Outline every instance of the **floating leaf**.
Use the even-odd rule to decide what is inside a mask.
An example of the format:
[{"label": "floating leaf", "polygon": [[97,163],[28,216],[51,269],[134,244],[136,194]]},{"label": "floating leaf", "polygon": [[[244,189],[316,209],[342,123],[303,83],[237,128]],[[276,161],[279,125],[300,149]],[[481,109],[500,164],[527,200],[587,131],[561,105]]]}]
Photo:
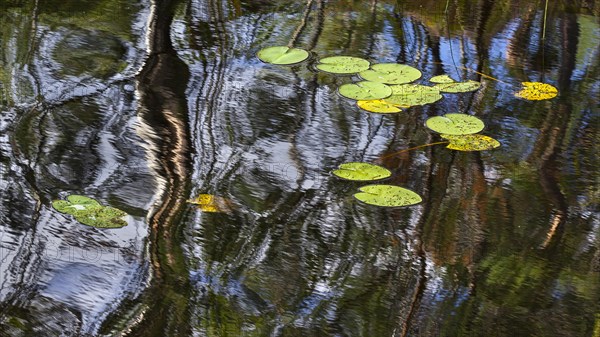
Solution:
[{"label": "floating leaf", "polygon": [[350,162],[339,165],[339,169],[332,171],[333,174],[341,178],[349,180],[360,181],[367,181],[378,180],[390,177],[392,173],[387,169],[380,166],[362,162]]},{"label": "floating leaf", "polygon": [[54,200],[52,203],[53,208],[57,210],[58,212],[71,215],[79,222],[85,225],[100,228],[119,228],[127,225],[127,222],[123,218],[128,214],[120,210],[109,206],[103,206],[93,199],[85,196],[77,195],[69,195],[66,200]]},{"label": "floating leaf", "polygon": [[449,149],[461,151],[481,151],[490,150],[499,147],[501,144],[496,140],[490,137],[478,134],[460,135],[454,135],[442,134],[441,137],[446,139],[450,141],[450,144],[446,147]]},{"label": "floating leaf", "polygon": [[370,69],[360,72],[359,76],[365,80],[382,83],[391,84],[401,84],[413,82],[421,77],[421,72],[417,69],[408,65],[392,63],[382,63],[373,65]]},{"label": "floating leaf", "polygon": [[437,116],[429,118],[426,122],[427,127],[436,132],[448,135],[460,135],[473,134],[483,130],[484,126],[485,126],[483,121],[476,117],[471,115],[458,113],[450,113],[443,116]]},{"label": "floating leaf", "polygon": [[402,112],[401,108],[408,108],[408,106],[403,106],[389,102],[384,99],[377,100],[363,100],[357,101],[358,107],[367,111],[377,113],[393,113]]},{"label": "floating leaf", "polygon": [[306,50],[298,48],[291,48],[284,46],[276,46],[272,47],[268,47],[261,50],[257,53],[257,57],[262,61],[268,63],[280,65],[286,65],[295,64],[301,62],[305,60],[309,57],[309,53]]},{"label": "floating leaf", "polygon": [[457,82],[448,76],[450,75],[443,74],[445,75],[440,75],[432,77],[429,81],[433,83],[439,83],[437,84],[446,83],[452,83]]},{"label": "floating leaf", "polygon": [[459,93],[476,91],[480,88],[481,84],[480,82],[469,80],[470,81],[462,82],[442,83],[434,85],[435,88],[438,88],[441,92],[452,93]]},{"label": "floating leaf", "polygon": [[319,70],[331,73],[340,74],[351,74],[360,72],[368,69],[370,65],[369,61],[361,58],[356,57],[344,56],[333,56],[331,57],[327,57],[319,60],[319,64],[316,66]]},{"label": "floating leaf", "polygon": [[553,98],[558,95],[558,89],[552,85],[540,82],[521,82],[524,88],[520,91],[515,94],[516,97],[523,98],[527,100],[544,100]]},{"label": "floating leaf", "polygon": [[197,205],[200,210],[204,212],[215,213],[228,213],[231,208],[229,200],[225,198],[217,196],[210,194],[199,194],[195,199],[189,200],[186,202]]},{"label": "floating leaf", "polygon": [[382,83],[379,83],[367,81],[360,81],[360,82],[345,84],[339,87],[339,93],[343,96],[351,99],[360,100],[373,100],[386,98],[392,94],[392,88]]},{"label": "floating leaf", "polygon": [[412,205],[422,202],[422,198],[416,193],[408,189],[392,185],[370,185],[359,188],[360,193],[353,194],[355,198],[363,202],[371,205],[387,207],[396,207]]},{"label": "floating leaf", "polygon": [[433,103],[441,99],[442,97],[439,90],[433,87],[415,84],[403,84],[399,85],[395,85],[391,86],[392,90],[392,95],[386,99],[387,102],[407,107],[412,106],[423,105]]}]

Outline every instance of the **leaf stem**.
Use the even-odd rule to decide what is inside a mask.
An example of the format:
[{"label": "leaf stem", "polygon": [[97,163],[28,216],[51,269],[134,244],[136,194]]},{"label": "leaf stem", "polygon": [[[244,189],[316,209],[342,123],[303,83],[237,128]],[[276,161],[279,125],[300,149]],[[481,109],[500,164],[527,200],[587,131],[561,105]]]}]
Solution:
[{"label": "leaf stem", "polygon": [[438,142],[421,145],[414,147],[406,149],[401,150],[397,152],[395,152],[391,154],[386,155],[380,158],[380,159],[384,159],[393,156],[398,155],[398,154],[414,150],[426,147],[437,145],[446,144],[450,144],[450,142],[448,141],[441,141],[443,142]]},{"label": "leaf stem", "polygon": [[550,1],[546,0],[545,3],[544,15],[543,20],[543,26],[542,41],[546,40],[545,39],[546,27],[547,18],[548,2]]}]

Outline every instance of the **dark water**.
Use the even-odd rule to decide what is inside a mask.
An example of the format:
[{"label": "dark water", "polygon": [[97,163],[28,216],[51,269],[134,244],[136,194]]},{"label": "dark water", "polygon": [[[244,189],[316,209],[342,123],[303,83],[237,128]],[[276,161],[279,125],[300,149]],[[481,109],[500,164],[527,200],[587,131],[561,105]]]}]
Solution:
[{"label": "dark water", "polygon": [[[313,1],[305,26],[295,43],[314,52],[314,58],[332,55],[354,55],[376,62],[404,62],[422,70],[425,79],[438,74],[483,81],[481,91],[447,96],[440,102],[393,115],[368,114],[336,94],[337,87],[354,79],[315,72],[311,62],[288,68],[261,63],[254,54],[268,45],[286,45],[301,22],[306,3],[295,1],[206,0],[139,2],[120,0],[69,1],[0,0],[0,336],[95,336],[100,335],[171,336],[600,336],[600,146],[600,26],[598,1],[549,1],[545,37],[543,41],[544,1],[450,1],[448,15],[444,16],[445,1]],[[351,196],[360,184],[341,182],[327,172],[346,161],[378,162],[394,171],[390,183],[412,188],[424,197],[422,205],[400,209],[379,209],[358,204]],[[440,140],[422,125],[427,117],[452,112],[471,113],[486,121],[485,133],[501,141],[503,147],[489,152],[465,153],[434,146],[385,157],[393,152]],[[128,227],[97,231],[51,209],[50,201],[73,193],[87,195],[130,213]],[[532,102],[513,97],[522,81],[543,81],[558,87],[560,95],[553,100]],[[185,201],[205,192],[229,199],[226,213],[205,213]]]}]

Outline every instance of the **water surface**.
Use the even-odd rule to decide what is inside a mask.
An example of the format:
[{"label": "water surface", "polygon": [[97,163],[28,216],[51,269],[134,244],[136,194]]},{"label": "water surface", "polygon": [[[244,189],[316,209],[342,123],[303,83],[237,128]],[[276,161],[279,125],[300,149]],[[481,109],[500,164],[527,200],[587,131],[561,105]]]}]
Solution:
[{"label": "water surface", "polygon": [[[69,1],[0,0],[0,336],[87,336],[128,334],[143,336],[591,336],[600,334],[600,226],[599,189],[600,6],[590,1],[550,1],[543,41],[543,2],[470,0],[450,1],[447,16],[441,1],[312,1],[309,13],[299,1],[182,0],[130,1],[119,0]],[[479,92],[446,96],[436,103],[391,115],[369,114],[337,94],[337,87],[356,78],[315,72],[314,60],[329,55],[354,55],[375,62],[400,62],[419,68],[425,80],[439,73],[483,82]],[[351,198],[361,184],[339,181],[328,172],[347,161],[377,162],[393,170],[388,182],[416,190],[425,200],[418,206],[396,209],[372,208]],[[440,140],[423,126],[427,117],[456,112],[474,114],[486,122],[485,133],[503,144],[494,151],[464,153],[433,146],[389,156],[400,150]],[[103,230],[91,228],[53,210],[50,201],[70,194],[84,194],[129,213],[127,228]],[[289,68],[261,63],[254,54],[263,47],[288,44],[306,12],[307,21],[294,44],[312,51],[312,60]],[[542,81],[558,87],[560,94],[554,100],[530,102],[514,97],[523,81]],[[228,199],[226,213],[206,213],[185,201],[205,192]]]}]

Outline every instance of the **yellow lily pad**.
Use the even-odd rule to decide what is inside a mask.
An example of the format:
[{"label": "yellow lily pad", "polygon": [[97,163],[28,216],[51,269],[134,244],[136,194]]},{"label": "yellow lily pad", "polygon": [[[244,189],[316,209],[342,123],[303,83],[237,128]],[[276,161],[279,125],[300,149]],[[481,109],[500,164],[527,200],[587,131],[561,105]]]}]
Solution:
[{"label": "yellow lily pad", "polygon": [[217,196],[210,194],[199,194],[195,199],[187,200],[188,203],[197,205],[200,210],[204,212],[211,213],[228,213],[231,208],[230,201],[225,198]]},{"label": "yellow lily pad", "polygon": [[528,100],[544,100],[553,98],[558,95],[558,89],[550,84],[539,82],[521,82],[524,88],[520,91],[514,94],[516,95],[514,96]]},{"label": "yellow lily pad", "polygon": [[380,99],[378,100],[363,100],[357,101],[357,105],[362,109],[370,112],[379,113],[395,113],[403,111],[401,108],[407,108],[410,106],[396,104],[391,102],[389,102],[384,99]]}]

